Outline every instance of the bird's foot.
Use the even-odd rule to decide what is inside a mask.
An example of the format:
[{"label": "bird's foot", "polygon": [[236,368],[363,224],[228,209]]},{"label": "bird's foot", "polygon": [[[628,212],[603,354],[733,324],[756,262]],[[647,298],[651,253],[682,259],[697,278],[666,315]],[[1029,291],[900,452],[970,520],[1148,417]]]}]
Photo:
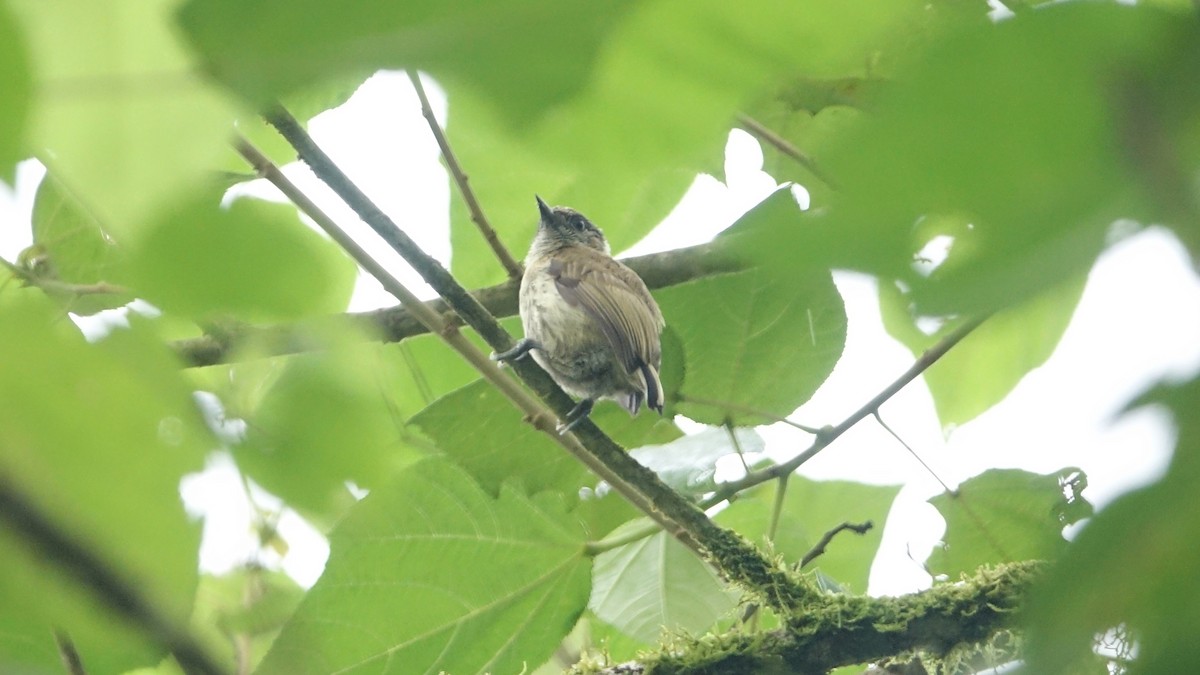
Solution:
[{"label": "bird's foot", "polygon": [[593,399],[583,399],[570,411],[566,414],[566,419],[558,424],[556,428],[559,434],[562,435],[572,430],[583,421],[588,418],[595,402]]},{"label": "bird's foot", "polygon": [[489,358],[502,364],[512,361],[518,360],[527,356],[532,349],[541,349],[541,345],[537,342],[528,338],[523,338],[516,343],[513,348],[501,353],[491,353]]}]

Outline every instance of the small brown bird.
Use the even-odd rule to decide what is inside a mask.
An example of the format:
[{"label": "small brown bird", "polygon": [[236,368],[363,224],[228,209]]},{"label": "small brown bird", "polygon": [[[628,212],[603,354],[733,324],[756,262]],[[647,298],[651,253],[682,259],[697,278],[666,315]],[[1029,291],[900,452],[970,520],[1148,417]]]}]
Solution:
[{"label": "small brown bird", "polygon": [[500,361],[515,360],[532,352],[534,358],[566,392],[582,399],[558,427],[562,434],[586,419],[597,399],[613,399],[635,416],[643,403],[662,414],[663,394],[660,379],[662,314],[645,284],[633,270],[611,257],[604,234],[580,213],[568,207],[549,207],[540,197],[536,197],[542,219],[526,259],[520,291],[520,314],[526,336],[512,349],[492,357]]}]

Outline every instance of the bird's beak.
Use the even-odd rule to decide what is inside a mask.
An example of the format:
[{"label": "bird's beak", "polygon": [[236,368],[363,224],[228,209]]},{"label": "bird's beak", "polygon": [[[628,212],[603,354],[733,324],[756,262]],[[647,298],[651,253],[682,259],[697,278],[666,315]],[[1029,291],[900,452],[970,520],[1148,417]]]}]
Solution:
[{"label": "bird's beak", "polygon": [[553,221],[553,213],[551,209],[539,196],[535,195],[540,213],[542,221],[548,223]]}]

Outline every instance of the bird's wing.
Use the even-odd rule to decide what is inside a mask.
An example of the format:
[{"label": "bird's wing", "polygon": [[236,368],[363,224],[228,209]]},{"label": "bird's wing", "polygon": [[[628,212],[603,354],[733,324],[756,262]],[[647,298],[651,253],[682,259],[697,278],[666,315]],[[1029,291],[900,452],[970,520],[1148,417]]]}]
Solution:
[{"label": "bird's wing", "polygon": [[658,369],[661,364],[660,335],[664,322],[661,312],[644,283],[632,270],[615,260],[598,252],[586,250],[582,255],[569,260],[555,259],[548,268],[562,297],[572,306],[579,307],[596,322],[627,371],[632,373],[643,365]]}]

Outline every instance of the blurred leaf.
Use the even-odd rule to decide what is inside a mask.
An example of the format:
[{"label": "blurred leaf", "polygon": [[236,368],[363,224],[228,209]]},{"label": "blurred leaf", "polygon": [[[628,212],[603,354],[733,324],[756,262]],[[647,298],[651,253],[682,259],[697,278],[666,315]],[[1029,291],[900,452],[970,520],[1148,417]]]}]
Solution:
[{"label": "blurred leaf", "polygon": [[[1185,71],[1197,76],[1197,28],[1194,22],[1139,7],[1124,7],[1111,3],[1062,3],[949,36],[903,72],[880,98],[877,110],[822,160],[840,185],[832,226],[852,247],[827,250],[833,263],[906,279],[912,286],[919,311],[929,314],[977,313],[1020,302],[1086,271],[1104,245],[1108,225],[1117,217],[1151,218],[1162,209],[1137,191],[1157,182],[1135,165],[1140,141],[1171,143],[1173,137],[1155,140],[1150,126],[1129,124],[1121,118],[1137,112],[1140,103],[1126,99],[1144,83],[1156,83],[1171,72],[1179,91]],[[973,255],[968,262],[926,280],[908,270],[909,257],[922,244],[910,235],[920,218],[953,214],[972,224]],[[1189,110],[1153,109],[1148,119],[1181,124],[1183,118],[1197,119],[1194,104]],[[1152,107],[1163,100],[1141,100]]]},{"label": "blurred leaf", "polygon": [[189,51],[179,41],[171,18],[179,0],[112,0],[105,2],[14,0],[8,4],[23,23],[36,69],[33,115],[37,121],[30,144],[39,149],[38,156],[68,186],[80,202],[122,243],[129,243],[154,211],[177,197],[204,178],[225,151],[234,109],[208,85],[193,74],[196,69]]},{"label": "blurred leaf", "polygon": [[301,223],[295,207],[250,199],[238,199],[228,208],[219,207],[217,195],[203,192],[165,212],[129,256],[128,276],[138,295],[166,311],[198,318],[227,314],[243,320],[284,320],[344,310],[354,285],[356,270],[351,259],[332,242]]},{"label": "blurred leaf", "polygon": [[528,497],[506,486],[497,498],[487,495],[469,475],[445,461],[430,459],[409,467],[389,484],[370,492],[330,534],[331,555],[324,573],[283,630],[258,672],[265,673],[321,673],[354,668],[404,673],[449,672],[517,672],[550,656],[584,609],[589,588],[590,560],[584,557],[581,528],[557,500]]},{"label": "blurred leaf", "polygon": [[937,495],[929,500],[947,522],[942,547],[934,549],[926,565],[932,574],[949,576],[953,582],[959,575],[973,573],[980,565],[1031,560],[1054,560],[1061,556],[1068,545],[1062,534],[1063,528],[1091,515],[1091,507],[1080,494],[1087,481],[1078,468],[1065,468],[1052,475],[1041,475],[1014,469],[991,469],[962,483],[954,492]]},{"label": "blurred leaf", "polygon": [[1090,656],[1095,635],[1119,626],[1136,642],[1137,672],[1155,675],[1188,672],[1195,664],[1196,642],[1193,628],[1200,619],[1200,606],[1194,601],[1200,591],[1194,572],[1200,565],[1200,551],[1195,544],[1200,528],[1200,516],[1195,507],[1195,487],[1200,477],[1200,380],[1194,379],[1177,385],[1160,385],[1134,404],[1167,407],[1178,428],[1178,443],[1166,475],[1157,483],[1122,496],[1101,511],[1090,521],[1031,595],[1028,665],[1035,672],[1067,672],[1068,666]]},{"label": "blurred leaf", "polygon": [[697,495],[712,491],[717,487],[714,479],[716,462],[723,457],[736,454],[740,450],[745,456],[763,452],[765,443],[760,435],[752,429],[734,429],[739,444],[735,446],[728,430],[724,428],[708,428],[696,433],[682,437],[665,444],[639,447],[630,453],[638,461],[652,470],[671,488],[685,495]]},{"label": "blurred leaf", "polygon": [[[1055,350],[1070,321],[1086,282],[1085,276],[1052,288],[1022,303],[995,313],[923,374],[931,394],[943,429],[966,423],[1004,399],[1029,372],[1042,365]],[[893,284],[879,284],[881,312],[887,332],[901,342],[917,357],[961,325],[961,320],[940,322],[940,327],[928,334],[919,328],[918,317],[911,316],[906,298]]]},{"label": "blurred leaf", "polygon": [[[836,535],[823,554],[816,558],[804,571],[815,569],[853,591],[861,593],[866,591],[871,567],[882,538],[882,533],[892,504],[901,486],[874,486],[846,481],[816,481],[794,474],[788,477],[787,488],[777,530],[771,548],[790,564],[799,563],[814,547],[825,533],[845,522],[859,524],[869,521],[875,526],[862,536],[848,531]],[[764,485],[741,495],[714,518],[720,524],[733,529],[753,542],[764,544],[774,505],[776,487]]]},{"label": "blurred leaf", "polygon": [[414,68],[470,80],[492,99],[506,101],[515,120],[535,115],[550,103],[569,95],[585,82],[600,42],[622,11],[620,5],[565,4],[541,0],[511,0],[483,5],[470,2],[419,2],[358,5],[353,11],[316,0],[258,2],[248,6],[235,0],[189,0],[178,15],[186,35],[207,62],[209,72],[256,106],[325,80],[387,69]]},{"label": "blurred leaf", "polygon": [[[514,250],[525,250],[538,224],[531,193],[537,192],[549,202],[577,207],[601,228],[617,253],[641,238],[670,212],[698,172],[710,170],[714,157],[721,157],[736,112],[777,82],[801,73],[816,77],[859,74],[888,31],[916,12],[918,3],[896,2],[883,7],[874,2],[768,0],[737,4],[714,1],[660,0],[641,3],[612,25],[591,77],[580,82],[577,96],[531,111],[517,108],[526,102],[491,96],[484,101],[471,95],[468,87],[493,76],[493,64],[464,78],[430,69],[449,90],[451,140],[502,239]],[[502,278],[462,208],[452,204],[454,270],[470,285],[497,282]],[[504,120],[536,121],[510,130]],[[539,32],[555,29],[548,23]]]},{"label": "blurred leaf", "polygon": [[[843,304],[828,271],[799,276],[784,284],[757,270],[702,279],[657,291],[656,296],[668,324],[684,344],[685,372],[681,390],[666,392],[674,410],[694,420],[714,425],[730,421],[738,425],[754,425],[790,414],[811,396],[830,374],[845,345],[846,317]],[[764,411],[769,417],[746,412],[746,408]]]},{"label": "blurred leaf", "polygon": [[[655,643],[663,631],[699,633],[709,628],[737,605],[737,594],[719,578],[710,567],[668,534],[660,532],[600,554],[595,558],[592,594],[588,606],[599,618],[644,643]],[[619,528],[608,536],[617,537],[646,526],[648,521],[639,519]]]},{"label": "blurred leaf", "polygon": [[[181,379],[177,364],[164,347],[139,331],[118,330],[99,344],[87,344],[40,294],[12,296],[0,304],[0,405],[0,471],[6,483],[41,510],[72,540],[87,548],[166,616],[182,625],[189,613],[196,584],[200,529],[184,513],[177,486],[184,474],[201,469],[203,454],[215,444]],[[67,632],[94,672],[117,672],[157,662],[164,654],[154,641],[128,623],[84,586],[7,527],[0,527],[0,656],[0,662],[23,671],[60,668],[53,635],[54,628]]]},{"label": "blurred leaf", "polygon": [[346,485],[349,480],[365,490],[378,487],[398,470],[422,456],[408,441],[410,434],[394,407],[393,382],[380,377],[382,360],[376,349],[364,347],[355,336],[332,337],[325,350],[291,357],[263,393],[261,402],[247,416],[247,434],[244,442],[233,447],[238,464],[250,477],[326,530],[355,502]]},{"label": "blurred leaf", "polygon": [[0,91],[4,92],[4,105],[0,107],[0,180],[13,184],[16,163],[25,157],[27,151],[25,133],[29,121],[28,117],[33,88],[24,35],[7,6],[0,6]]},{"label": "blurred leaf", "polygon": [[[113,240],[107,236],[101,224],[75,201],[53,174],[47,174],[39,186],[34,201],[32,217],[33,242],[38,254],[45,257],[41,263],[48,266],[45,276],[53,280],[82,285],[116,281],[122,252]],[[65,294],[51,294],[63,304],[65,309],[76,314],[88,315],[103,310],[122,306],[134,298],[129,294]]]},{"label": "blurred leaf", "polygon": [[[594,479],[586,468],[545,435],[523,421],[520,412],[489,383],[481,379],[441,398],[410,420],[435,442],[438,448],[467,470],[489,493],[495,494],[505,481],[518,481],[531,493],[557,489],[572,502],[580,488],[594,484]],[[651,414],[644,413],[631,420],[625,412],[614,405],[605,404],[596,408],[592,420],[606,430],[617,424],[625,429],[615,437],[621,443],[640,438],[659,443],[678,436],[678,430]]]}]

